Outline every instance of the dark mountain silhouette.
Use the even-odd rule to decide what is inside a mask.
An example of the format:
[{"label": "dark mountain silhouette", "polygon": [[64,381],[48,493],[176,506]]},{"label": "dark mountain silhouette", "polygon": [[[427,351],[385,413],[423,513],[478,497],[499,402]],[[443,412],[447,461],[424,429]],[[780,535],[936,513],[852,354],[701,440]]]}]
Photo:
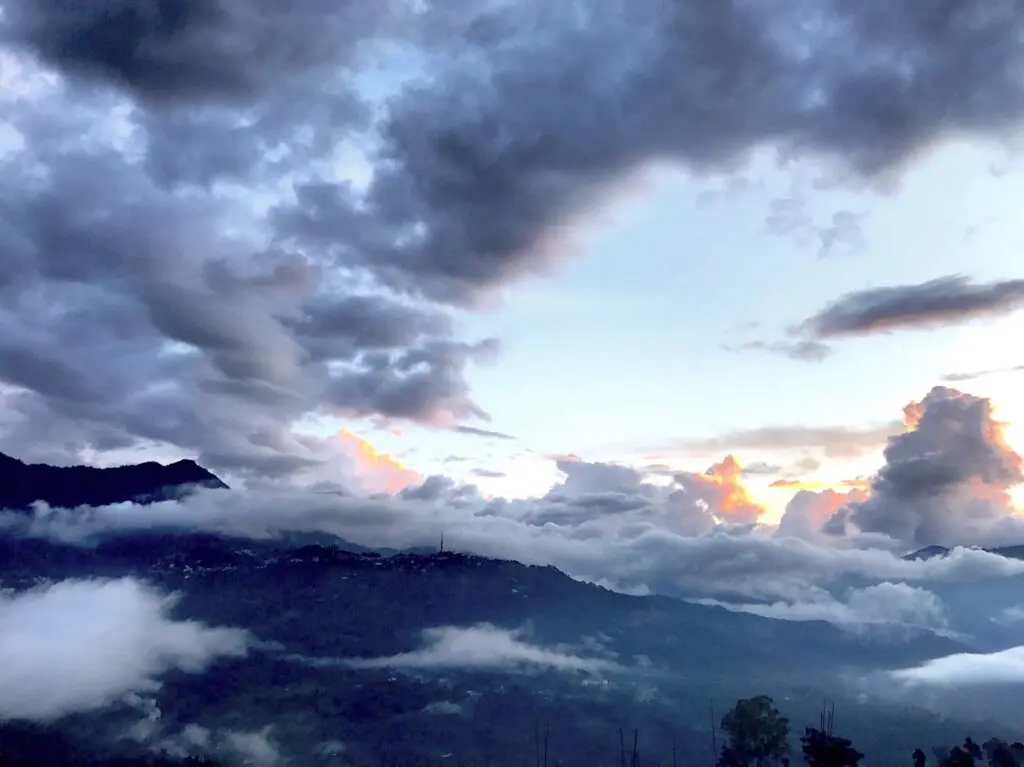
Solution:
[{"label": "dark mountain silhouette", "polygon": [[925,560],[948,555],[952,549],[938,545],[930,545],[910,553],[904,555],[903,559],[908,560]]},{"label": "dark mountain silhouette", "polygon": [[0,508],[27,511],[35,501],[43,501],[53,507],[72,508],[85,505],[99,506],[128,501],[150,503],[179,497],[193,487],[227,488],[226,484],[215,475],[191,460],[182,460],[166,465],[154,462],[107,468],[80,466],[61,467],[44,464],[28,464],[0,452]]}]

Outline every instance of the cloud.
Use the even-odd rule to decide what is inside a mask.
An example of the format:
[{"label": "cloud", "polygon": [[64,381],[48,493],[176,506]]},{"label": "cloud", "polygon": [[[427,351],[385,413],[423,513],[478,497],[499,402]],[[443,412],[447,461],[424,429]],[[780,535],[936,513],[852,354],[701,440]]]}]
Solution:
[{"label": "cloud", "polygon": [[459,425],[453,428],[458,433],[488,438],[493,438],[503,440],[515,440],[514,436],[501,432],[463,425]]},{"label": "cloud", "polygon": [[764,511],[763,507],[754,501],[742,483],[743,471],[742,467],[734,456],[730,455],[707,470],[704,475],[683,473],[678,473],[675,478],[684,491],[695,497],[697,501],[704,504],[724,520],[746,524],[755,523]]},{"label": "cloud", "polygon": [[745,476],[776,475],[783,472],[784,468],[782,465],[770,463],[763,461],[746,464],[743,468],[743,472]]},{"label": "cloud", "polygon": [[1004,441],[1003,425],[994,418],[991,401],[942,386],[933,388],[922,401],[910,403],[904,411],[909,430],[891,438],[884,451],[885,463],[873,480],[869,497],[838,512],[829,525],[838,530],[850,524],[863,532],[882,534],[911,545],[982,543],[1014,534],[1020,536],[1024,530],[1015,517],[1009,490],[1024,480],[1021,457]]},{"label": "cloud", "polygon": [[194,724],[184,726],[180,733],[162,738],[155,743],[155,750],[180,759],[191,757],[207,758],[213,754],[226,754],[230,757],[239,758],[246,764],[268,767],[282,762],[282,755],[271,739],[272,726],[265,727],[260,730],[251,732],[228,730],[216,731]]},{"label": "cloud", "polygon": [[106,3],[87,0],[71,8],[50,0],[29,3],[16,0],[5,5],[6,37],[28,47],[45,61],[69,74],[99,80],[108,80],[148,100],[190,102],[247,100],[266,94],[280,77],[293,80],[324,58],[329,32],[338,36],[335,53],[342,63],[364,32],[372,31],[377,13],[332,13],[327,3],[303,2],[291,12],[268,2],[250,10],[239,4],[214,0],[184,3]]},{"label": "cloud", "polygon": [[891,679],[910,687],[931,686],[952,688],[981,685],[1012,685],[1024,682],[1024,647],[1014,647],[1002,651],[991,653],[961,653],[930,660],[920,666],[896,670],[890,673]]},{"label": "cloud", "polygon": [[0,518],[0,526],[8,536],[36,536],[88,545],[110,535],[204,531],[246,538],[278,537],[288,532],[325,532],[365,546],[399,548],[435,545],[443,534],[447,548],[531,564],[556,566],[572,576],[625,591],[735,600],[797,600],[855,577],[865,585],[889,580],[913,585],[984,580],[1024,574],[1024,563],[974,549],[954,549],[949,556],[925,560],[902,560],[903,549],[881,536],[865,548],[856,537],[809,541],[790,537],[771,537],[771,531],[716,521],[679,488],[650,486],[652,495],[611,494],[489,500],[445,480],[427,480],[419,490],[410,488],[395,496],[328,495],[296,490],[202,490],[180,502],[166,502],[143,506],[124,504],[94,509],[58,510],[41,508],[31,517],[9,514]]},{"label": "cloud", "polygon": [[972,381],[983,377],[1004,375],[1012,373],[1024,372],[1024,364],[1000,368],[947,374],[942,377],[942,381],[948,383],[956,383]]},{"label": "cloud", "polygon": [[[730,174],[766,145],[785,157],[810,155],[854,184],[893,177],[931,146],[952,134],[1002,138],[1024,118],[1024,88],[1017,79],[1021,19],[1013,3],[966,2],[939,14],[928,6],[827,2],[814,8],[774,4],[638,1],[585,2],[571,10],[546,3],[423,2],[330,3],[323,0],[202,0],[198,2],[7,0],[0,26],[0,53],[5,63],[0,119],[9,129],[0,160],[0,446],[45,460],[77,459],[93,452],[167,450],[199,457],[212,468],[250,479],[331,466],[333,452],[295,429],[316,416],[400,418],[443,428],[488,421],[487,408],[469,390],[468,370],[499,352],[498,339],[467,337],[459,317],[517,279],[544,272],[570,252],[564,232],[585,227],[589,208],[652,160]],[[826,245],[856,235],[856,222],[846,212],[816,230]]]},{"label": "cloud", "polygon": [[[388,267],[390,284],[459,302],[473,302],[484,291],[517,276],[543,271],[558,249],[546,247],[557,223],[570,219],[625,173],[656,157],[701,170],[733,170],[754,149],[770,142],[786,153],[816,153],[863,178],[895,171],[936,140],[959,131],[997,135],[1018,125],[1024,110],[1021,87],[1011,76],[991,78],[991,71],[1011,71],[1018,59],[1013,37],[1019,21],[1009,8],[974,5],[940,16],[918,9],[880,10],[831,2],[813,12],[732,2],[716,5],[713,14],[699,3],[665,4],[647,0],[616,5],[585,4],[573,13],[546,10],[533,3],[503,7],[482,18],[468,56],[435,79],[408,89],[393,105],[382,128],[387,167],[377,175],[367,195],[369,215],[362,215],[336,186],[311,183],[303,192],[332,206],[315,210],[303,195],[283,212],[287,232],[310,246],[338,237],[354,220],[360,229],[357,256]],[[793,39],[792,30],[812,28],[837,32]],[[399,249],[388,245],[408,231]],[[564,84],[580,82],[588,87],[567,89]],[[878,64],[864,69],[865,56]]]},{"label": "cloud", "polygon": [[[961,323],[979,318],[1005,315],[1024,306],[1024,280],[1008,280],[984,283],[972,283],[966,276],[952,275],[919,283],[867,289],[847,293],[812,316],[801,321],[789,329],[790,340],[753,341],[724,348],[731,351],[762,350],[803,361],[819,362],[831,355],[832,349],[826,342],[904,330],[929,329]],[[948,382],[965,380],[999,371],[984,371],[980,373],[946,376]]]},{"label": "cloud", "polygon": [[713,604],[730,610],[779,619],[801,621],[826,621],[855,632],[880,627],[909,627],[941,632],[948,631],[946,609],[940,598],[928,590],[899,583],[885,582],[876,585],[851,589],[840,600],[825,592],[816,594],[806,601],[780,601],[767,604],[739,604],[710,600],[697,600],[704,604]]},{"label": "cloud", "polygon": [[1024,306],[1024,280],[1011,280],[978,284],[972,283],[965,276],[949,276],[916,284],[877,288],[849,293],[798,325],[796,331],[818,341],[868,335],[906,329],[927,328],[957,323],[980,317],[1004,314]]},{"label": "cloud", "polygon": [[[167,448],[197,456],[212,469],[244,477],[280,476],[331,463],[331,448],[292,429],[312,415],[383,415],[430,423],[449,423],[487,415],[471,399],[463,376],[466,366],[495,353],[496,340],[460,341],[446,309],[347,281],[323,259],[276,246],[267,222],[253,213],[260,206],[242,193],[215,193],[187,178],[176,184],[153,174],[149,124],[171,113],[151,112],[107,91],[42,86],[16,101],[0,98],[0,111],[25,138],[24,149],[0,157],[0,212],[4,252],[15,260],[5,265],[0,330],[0,396],[8,416],[0,437],[0,449],[28,449],[39,460],[76,460],[89,451]],[[219,158],[240,141],[193,124],[195,144]],[[279,184],[285,180],[268,169],[250,179],[255,194],[272,194],[262,183]],[[48,182],[24,183],[43,167]],[[175,119],[200,119],[189,111],[174,111]],[[254,116],[232,112],[232,121]]]},{"label": "cloud", "polygon": [[855,458],[881,448],[888,437],[901,431],[901,424],[895,421],[886,424],[869,426],[860,428],[836,425],[815,426],[791,425],[768,426],[728,431],[714,437],[677,439],[661,447],[668,449],[706,453],[772,451],[816,450],[826,457],[838,459]]},{"label": "cloud", "polygon": [[903,432],[889,439],[884,465],[866,487],[860,482],[819,489],[810,481],[792,497],[777,527],[764,523],[763,507],[746,490],[742,465],[730,455],[701,473],[584,460],[575,456],[553,456],[562,478],[544,495],[521,499],[483,498],[475,487],[441,476],[429,476],[392,494],[340,483],[322,494],[284,485],[232,490],[201,490],[180,502],[63,510],[39,506],[32,515],[0,514],[0,531],[9,536],[43,537],[86,546],[109,535],[205,531],[244,537],[276,537],[291,532],[325,532],[365,546],[399,548],[433,545],[443,535],[448,548],[540,565],[552,564],[577,577],[631,593],[660,593],[737,602],[818,603],[823,589],[838,599],[834,589],[903,582],[913,586],[1024,575],[1024,563],[973,549],[954,548],[949,556],[926,560],[904,560],[901,555],[928,543],[969,544],[1021,543],[1024,531],[1009,502],[1007,487],[1019,478],[1020,458],[1006,446],[988,401],[939,386],[904,409]]},{"label": "cloud", "polygon": [[509,631],[486,623],[469,627],[450,626],[427,629],[423,632],[423,649],[382,658],[367,658],[348,661],[348,665],[359,668],[428,669],[497,669],[527,672],[535,672],[550,669],[565,671],[604,671],[616,669],[616,664],[604,658],[585,657],[571,653],[569,647],[546,648],[524,641],[522,631]]},{"label": "cloud", "polygon": [[[499,502],[492,503],[493,513],[505,512],[515,514],[535,525],[557,524],[578,525],[588,522],[600,524],[617,517],[621,523],[658,524],[682,534],[697,535],[709,532],[717,527],[753,525],[765,509],[752,500],[743,482],[743,469],[731,455],[711,467],[704,473],[666,470],[657,467],[653,470],[642,470],[622,464],[585,461],[574,456],[555,457],[556,465],[565,478],[552,487],[540,503],[527,504]],[[668,484],[649,482],[650,475],[669,478]]]},{"label": "cloud", "polygon": [[833,481],[823,481],[792,479],[779,479],[772,482],[768,487],[775,488],[801,490],[808,490],[812,491],[840,487],[844,488],[863,489],[868,489],[870,486],[870,481],[865,479],[852,479]]},{"label": "cloud", "polygon": [[276,746],[271,742],[269,735],[272,727],[268,726],[259,731],[251,732],[227,731],[224,736],[225,742],[230,750],[244,759],[246,764],[254,764],[263,767],[281,762],[281,755]]},{"label": "cloud", "polygon": [[337,436],[354,460],[356,468],[356,478],[363,488],[373,492],[396,493],[408,487],[422,483],[423,478],[416,472],[389,455],[380,453],[366,440],[347,429],[342,429]]},{"label": "cloud", "polygon": [[823,527],[837,512],[848,507],[853,503],[866,501],[869,493],[863,488],[853,488],[843,492],[830,488],[817,490],[800,488],[788,502],[775,534],[778,538],[793,537],[814,540],[820,539]]},{"label": "cloud", "polygon": [[765,229],[770,234],[792,238],[800,245],[812,244],[816,246],[818,258],[832,256],[842,245],[847,252],[858,252],[864,248],[864,234],[862,228],[862,221],[867,214],[845,210],[835,211],[826,225],[818,223],[812,214],[807,211],[807,204],[804,199],[792,197],[774,199],[770,206],[770,212],[765,221]]},{"label": "cloud", "polygon": [[832,349],[825,343],[815,340],[805,340],[792,341],[752,341],[734,345],[724,345],[723,349],[731,352],[754,351],[765,351],[805,362],[822,362],[832,354]]},{"label": "cloud", "polygon": [[508,476],[505,472],[480,468],[472,469],[472,474],[477,477],[484,478],[502,478]]},{"label": "cloud", "polygon": [[245,632],[236,629],[212,628],[190,621],[175,621],[168,616],[175,601],[132,578],[106,581],[66,581],[16,594],[0,594],[0,655],[5,659],[0,671],[0,718],[20,718],[46,721],[71,713],[100,708],[134,692],[151,691],[159,686],[159,676],[172,668],[198,674],[218,658],[245,655],[249,641]]}]

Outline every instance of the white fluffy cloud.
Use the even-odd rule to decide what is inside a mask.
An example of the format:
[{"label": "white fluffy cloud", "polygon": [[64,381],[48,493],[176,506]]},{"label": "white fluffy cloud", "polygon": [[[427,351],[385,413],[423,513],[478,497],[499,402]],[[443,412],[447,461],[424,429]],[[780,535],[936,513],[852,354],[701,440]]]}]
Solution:
[{"label": "white fluffy cloud", "polygon": [[66,714],[101,707],[134,692],[151,690],[159,686],[158,676],[173,668],[197,674],[219,657],[244,655],[249,641],[244,631],[227,628],[211,628],[195,622],[172,620],[167,614],[175,601],[132,578],[102,581],[67,581],[17,594],[0,596],[0,718],[47,720]]},{"label": "white fluffy cloud", "polygon": [[506,630],[489,624],[480,624],[469,627],[446,626],[428,629],[423,632],[423,647],[419,650],[381,658],[351,660],[347,664],[359,668],[431,669],[445,668],[516,670],[526,672],[547,669],[570,671],[597,671],[615,668],[615,664],[605,658],[580,656],[567,647],[542,647],[526,641],[523,632]]},{"label": "white fluffy cloud", "polygon": [[894,680],[908,686],[927,686],[950,687],[985,685],[1007,685],[1024,683],[1024,645],[992,653],[961,653],[931,660],[919,666],[895,671],[890,674]]},{"label": "white fluffy cloud", "polygon": [[490,502],[468,497],[454,503],[447,494],[363,498],[290,491],[203,490],[181,502],[166,502],[145,506],[126,504],[79,510],[44,509],[31,518],[8,515],[5,522],[19,526],[24,534],[84,542],[98,535],[155,529],[169,531],[203,530],[245,537],[272,537],[285,532],[325,532],[365,546],[398,548],[435,545],[443,533],[448,547],[494,557],[515,559],[528,564],[553,565],[578,578],[603,582],[616,588],[709,597],[744,595],[755,600],[805,600],[819,588],[851,577],[865,580],[865,585],[887,581],[913,583],[962,581],[1024,574],[1024,563],[973,549],[955,549],[950,556],[926,560],[906,560],[891,550],[850,546],[826,546],[810,541],[731,532],[694,536],[664,528],[658,518],[621,520],[615,515],[575,522],[563,521],[538,524],[512,504],[497,510]]}]

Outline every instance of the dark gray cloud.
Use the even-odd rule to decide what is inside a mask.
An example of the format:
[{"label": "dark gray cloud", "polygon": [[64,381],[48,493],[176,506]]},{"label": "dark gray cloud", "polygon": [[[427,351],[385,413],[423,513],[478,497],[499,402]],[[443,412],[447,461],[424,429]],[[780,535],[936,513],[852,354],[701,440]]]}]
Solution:
[{"label": "dark gray cloud", "polygon": [[459,425],[453,428],[458,433],[488,438],[504,440],[514,440],[515,437],[507,433],[475,427],[463,425]]},{"label": "dark gray cloud", "polygon": [[823,340],[875,334],[905,329],[924,328],[953,324],[980,317],[1004,314],[1024,306],[1024,279],[974,284],[965,276],[948,276],[917,284],[877,288],[849,293],[827,306],[824,310],[800,323],[796,330],[817,340]]},{"label": "dark gray cloud", "polygon": [[[653,158],[675,160],[697,172],[734,170],[751,150],[773,144],[782,154],[811,153],[862,181],[894,174],[931,143],[953,132],[1001,136],[1024,117],[1024,86],[1013,75],[1021,63],[1022,0],[956,5],[827,2],[812,9],[736,0],[712,4],[639,0],[583,3],[574,9],[540,2],[330,3],[325,0],[162,0],[64,3],[56,0],[4,0],[0,42],[14,78],[0,96],[0,118],[18,139],[0,154],[0,392],[4,405],[0,448],[56,461],[97,449],[155,447],[195,453],[241,473],[286,472],[334,458],[330,446],[299,435],[291,428],[318,414],[404,418],[449,428],[488,414],[470,393],[465,370],[498,350],[496,339],[462,338],[456,312],[521,275],[543,272],[559,254],[564,222],[634,167]],[[846,237],[853,222],[840,216],[822,236]],[[383,61],[393,68],[386,88],[377,68]]]},{"label": "dark gray cloud", "polygon": [[1024,85],[1008,73],[1020,64],[1018,2],[961,4],[940,9],[934,5],[828,2],[813,9],[734,1],[714,4],[644,0],[603,5],[584,3],[578,12],[542,10],[529,3],[497,11],[493,36],[463,61],[428,82],[417,83],[393,101],[383,127],[382,166],[359,212],[345,190],[318,182],[304,186],[296,203],[281,210],[281,228],[309,247],[345,239],[351,246],[348,256],[384,267],[390,284],[457,301],[473,301],[477,294],[520,274],[540,271],[553,255],[547,235],[623,172],[650,158],[675,159],[697,170],[732,169],[752,149],[772,142],[784,153],[812,152],[825,156],[861,178],[875,178],[897,170],[933,140],[962,131],[998,134],[1017,125],[1024,114]]},{"label": "dark gray cloud", "polygon": [[177,102],[254,100],[288,80],[302,82],[315,69],[322,73],[345,67],[366,37],[376,35],[389,20],[398,18],[404,4],[386,0],[371,4],[331,3],[320,0],[259,0],[250,3],[237,0],[83,0],[71,4],[56,0],[6,0],[3,37],[35,52],[43,61],[64,72],[93,80],[110,82],[146,99]]},{"label": "dark gray cloud", "polygon": [[873,480],[869,497],[840,511],[828,527],[831,532],[844,531],[849,523],[864,533],[880,533],[913,546],[984,543],[1001,522],[1009,518],[1014,507],[1007,491],[1024,480],[1021,456],[1005,443],[1001,425],[994,419],[990,401],[945,387],[934,387],[923,400],[908,407],[909,430],[890,439],[884,453],[885,463]]},{"label": "dark gray cloud", "polygon": [[[742,482],[742,468],[730,455],[702,473],[673,470],[658,466],[639,469],[623,464],[583,460],[576,457],[555,457],[556,464],[563,477],[544,497],[525,504],[500,502],[492,506],[491,513],[512,515],[533,525],[583,525],[587,523],[644,526],[653,525],[684,535],[701,535],[715,531],[744,532],[757,522],[764,509],[750,498]],[[652,476],[668,478],[670,482],[650,482]]]},{"label": "dark gray cloud", "polygon": [[[459,342],[454,322],[444,307],[412,302],[326,268],[310,255],[277,247],[243,200],[200,191],[180,193],[154,179],[146,162],[118,144],[118,134],[138,128],[108,116],[121,103],[108,96],[74,92],[30,93],[26,100],[0,100],[0,109],[26,137],[25,149],[0,158],[0,239],[16,257],[0,288],[0,394],[6,406],[0,449],[28,458],[66,463],[98,450],[163,447],[197,456],[214,470],[250,477],[284,477],[338,459],[329,443],[296,436],[290,426],[311,414],[382,415],[444,424],[487,415],[471,398],[463,375],[469,363],[494,355],[496,340]],[[83,141],[78,116],[91,112],[92,133],[110,133],[95,145]]]},{"label": "dark gray cloud", "polygon": [[[1024,307],[1024,280],[1009,280],[974,284],[967,277],[954,275],[914,284],[875,288],[847,293],[818,312],[789,328],[789,339],[771,341],[757,340],[723,347],[730,351],[760,350],[808,362],[821,362],[834,351],[826,342],[904,330],[927,329],[957,324],[979,318],[1000,316]],[[984,372],[946,378],[950,382],[961,381],[989,373]]]}]

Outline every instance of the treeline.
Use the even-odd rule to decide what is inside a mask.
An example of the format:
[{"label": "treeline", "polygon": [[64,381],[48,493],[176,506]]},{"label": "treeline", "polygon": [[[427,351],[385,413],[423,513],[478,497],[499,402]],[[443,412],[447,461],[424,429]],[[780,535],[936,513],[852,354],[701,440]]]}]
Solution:
[{"label": "treeline", "polygon": [[[748,699],[741,699],[720,721],[720,731],[724,737],[717,759],[717,767],[790,767],[792,755],[789,720],[780,713],[769,696],[760,696]],[[932,747],[932,759],[919,747],[908,755],[908,762],[915,767],[926,767],[930,763],[938,767],[976,767],[987,763],[991,767],[1022,767],[1024,763],[1024,744],[1019,742],[1009,743],[993,738],[980,745],[967,736],[962,744],[952,747]],[[799,738],[801,759],[810,767],[858,767],[865,754],[857,750],[850,739],[842,737],[834,731],[834,706],[830,709],[823,709],[818,727],[807,727]]]}]

